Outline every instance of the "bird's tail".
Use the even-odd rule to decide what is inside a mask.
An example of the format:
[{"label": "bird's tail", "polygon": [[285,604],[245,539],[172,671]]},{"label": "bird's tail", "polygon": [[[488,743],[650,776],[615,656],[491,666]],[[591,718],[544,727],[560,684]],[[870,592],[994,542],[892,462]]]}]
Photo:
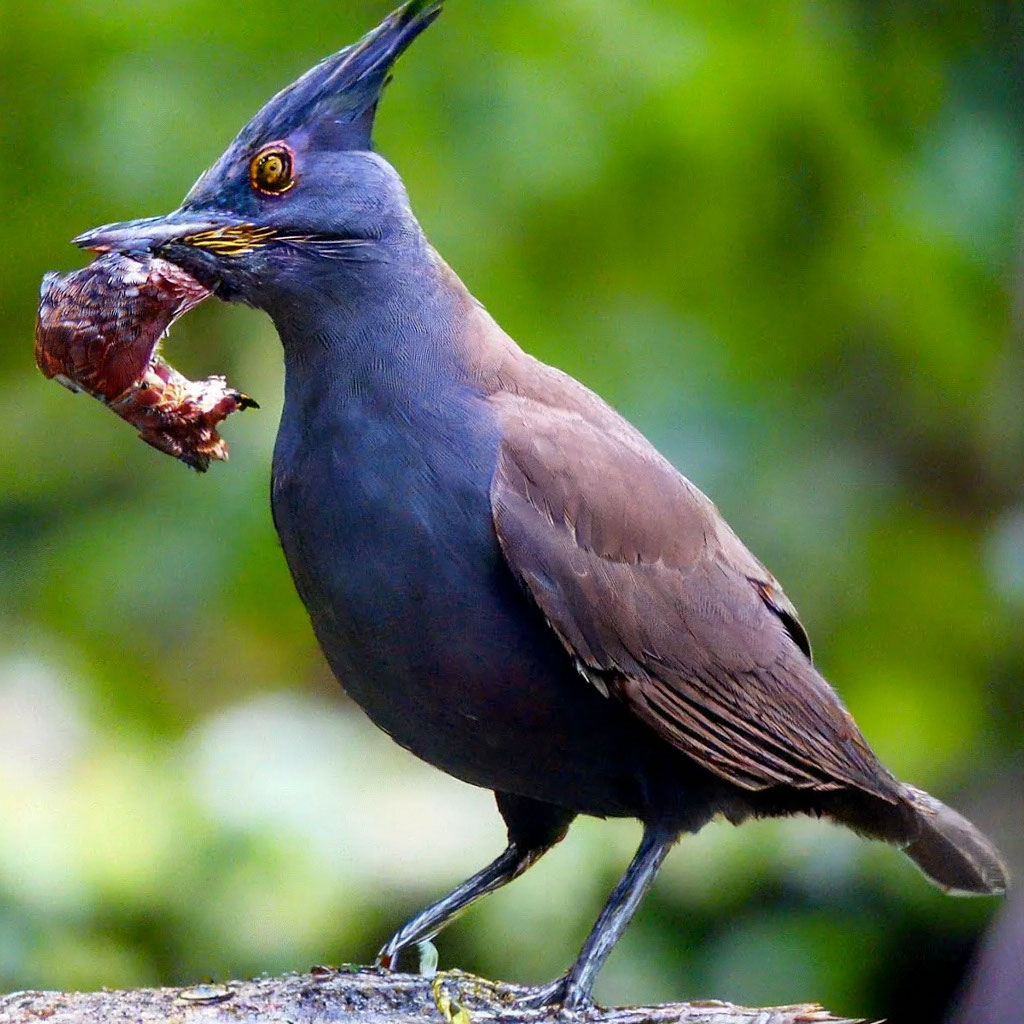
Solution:
[{"label": "bird's tail", "polygon": [[904,850],[930,881],[952,895],[991,895],[1005,893],[1009,874],[1000,854],[993,844],[963,816],[916,787],[904,785],[904,795],[910,808],[917,835]]}]

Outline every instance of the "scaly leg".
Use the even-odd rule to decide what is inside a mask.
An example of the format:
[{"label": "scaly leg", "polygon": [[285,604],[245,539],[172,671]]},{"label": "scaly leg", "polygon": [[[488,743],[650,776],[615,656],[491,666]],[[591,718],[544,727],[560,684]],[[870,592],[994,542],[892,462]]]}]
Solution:
[{"label": "scaly leg", "polygon": [[634,915],[641,901],[653,882],[658,870],[678,835],[648,827],[633,860],[608,900],[574,964],[566,975],[543,987],[522,1001],[531,1006],[561,1005],[569,1009],[578,1009],[590,1004],[592,988],[597,975],[611,951]]},{"label": "scaly leg", "polygon": [[509,846],[495,860],[446,895],[417,914],[395,933],[377,954],[377,965],[395,970],[401,950],[413,945],[431,939],[475,901],[500,888],[523,873],[564,836],[573,817],[571,812],[529,800],[499,793],[496,797],[499,809],[508,825]]}]

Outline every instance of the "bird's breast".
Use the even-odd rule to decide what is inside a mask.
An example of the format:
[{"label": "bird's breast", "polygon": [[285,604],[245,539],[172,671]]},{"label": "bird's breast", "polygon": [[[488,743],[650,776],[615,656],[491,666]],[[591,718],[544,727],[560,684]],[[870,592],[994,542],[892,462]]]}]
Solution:
[{"label": "bird's breast", "polygon": [[561,644],[506,567],[494,531],[488,494],[501,438],[483,403],[470,395],[453,393],[396,414],[378,402],[317,403],[317,412],[287,402],[275,451],[272,507],[285,554],[321,646],[340,682],[379,727],[421,758],[468,782],[601,814],[643,814],[651,740],[579,676]]},{"label": "bird's breast", "polygon": [[274,456],[273,510],[284,553],[322,649],[340,682],[379,727],[416,755],[466,782],[601,815],[658,816],[666,794],[702,822],[706,809],[682,781],[694,767],[580,675],[566,649],[505,562],[495,531],[489,494],[504,434],[485,395],[466,382],[480,378],[455,363],[457,329],[415,335],[423,316],[402,320],[410,334],[390,341],[382,323],[354,325],[346,334],[327,322],[297,338],[282,330],[286,360],[285,404]]},{"label": "bird's breast", "polygon": [[489,486],[499,439],[483,408],[465,394],[450,394],[395,409],[377,400],[354,399],[313,409],[286,406],[275,451],[273,486],[274,517],[290,569],[325,654],[344,687],[382,728],[419,755],[453,771],[450,759],[473,745],[463,737],[475,731],[472,723],[491,718],[502,697],[496,688],[503,674],[515,673],[515,654],[507,664],[498,663],[526,638],[509,635],[508,602],[520,596],[508,587],[490,516]]}]

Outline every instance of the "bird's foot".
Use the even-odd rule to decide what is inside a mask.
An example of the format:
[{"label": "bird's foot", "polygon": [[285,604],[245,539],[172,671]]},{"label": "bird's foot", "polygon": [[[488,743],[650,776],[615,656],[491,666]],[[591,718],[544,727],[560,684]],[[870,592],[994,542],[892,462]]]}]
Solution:
[{"label": "bird's foot", "polygon": [[525,1008],[560,1007],[565,1010],[576,1011],[588,1009],[594,1004],[589,992],[576,982],[571,975],[565,975],[545,985],[538,987],[515,1001]]},{"label": "bird's foot", "polygon": [[[438,962],[439,958],[437,948],[429,938],[415,943],[418,956],[418,973],[423,977],[432,978],[437,974]],[[380,950],[375,960],[374,966],[385,971],[397,971],[399,956],[408,948],[397,944],[393,940]]]},{"label": "bird's foot", "polygon": [[394,935],[379,951],[374,962],[375,967],[388,971],[398,971],[399,959],[407,947],[402,940],[401,932]]}]

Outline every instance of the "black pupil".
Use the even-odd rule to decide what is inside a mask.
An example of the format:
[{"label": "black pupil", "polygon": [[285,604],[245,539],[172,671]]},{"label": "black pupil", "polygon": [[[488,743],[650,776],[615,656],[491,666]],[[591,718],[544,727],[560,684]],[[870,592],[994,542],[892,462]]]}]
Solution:
[{"label": "black pupil", "polygon": [[288,175],[287,162],[279,153],[273,153],[264,156],[260,164],[258,178],[265,187],[273,187],[286,183]]}]

